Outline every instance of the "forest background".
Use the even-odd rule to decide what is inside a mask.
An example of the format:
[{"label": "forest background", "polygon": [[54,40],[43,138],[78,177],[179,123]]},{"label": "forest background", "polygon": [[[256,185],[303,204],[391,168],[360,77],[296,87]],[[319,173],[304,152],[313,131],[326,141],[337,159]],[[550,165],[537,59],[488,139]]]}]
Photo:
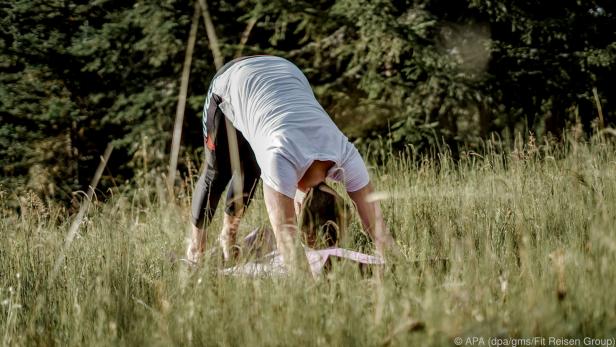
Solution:
[{"label": "forest background", "polygon": [[[339,126],[365,152],[408,150],[420,154],[446,146],[455,157],[463,150],[480,152],[486,140],[510,143],[515,135],[530,136],[542,143],[559,140],[563,131],[571,126],[588,135],[616,122],[614,77],[616,70],[616,3],[608,0],[562,0],[558,1],[506,0],[334,0],[310,1],[254,0],[229,1],[210,0],[206,1],[223,62],[240,55],[271,54],[287,58],[299,66],[308,77],[320,102]],[[108,142],[115,146],[99,189],[130,184],[133,178],[161,176],[167,171],[175,113],[192,18],[198,16],[196,43],[192,59],[178,170],[178,180],[193,170],[189,165],[203,156],[201,113],[208,85],[216,70],[214,54],[198,6],[189,1],[39,0],[0,1],[0,185],[17,196],[28,191],[50,200],[72,201],[75,191],[86,188]]]}]

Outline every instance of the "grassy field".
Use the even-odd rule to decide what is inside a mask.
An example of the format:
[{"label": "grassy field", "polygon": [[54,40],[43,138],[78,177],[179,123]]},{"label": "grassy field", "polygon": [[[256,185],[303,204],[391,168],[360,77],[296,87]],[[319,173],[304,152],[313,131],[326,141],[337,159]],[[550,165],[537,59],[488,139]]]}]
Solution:
[{"label": "grassy field", "polygon": [[[104,345],[221,345],[230,346],[347,345],[454,346],[456,337],[612,337],[616,335],[616,146],[603,140],[587,143],[567,141],[565,146],[518,144],[515,151],[502,151],[498,145],[487,144],[482,156],[468,151],[456,165],[445,152],[433,160],[416,158],[410,155],[371,169],[376,187],[388,196],[382,202],[387,222],[407,257],[389,264],[381,277],[365,277],[351,264],[337,263],[330,274],[316,281],[304,279],[226,277],[218,274],[216,261],[192,271],[176,259],[184,254],[187,234],[190,192],[187,188],[174,206],[165,202],[155,184],[141,184],[138,190],[116,194],[107,204],[93,203],[73,242],[65,250],[63,245],[71,220],[63,220],[63,212],[31,197],[22,197],[21,215],[3,208],[0,223],[0,338],[4,345],[58,345],[81,346]],[[267,221],[264,205],[260,193],[242,224],[242,234]],[[344,247],[371,252],[371,247],[355,222],[349,228]],[[220,210],[210,230],[217,236],[221,221]],[[447,268],[426,260],[448,258]],[[62,253],[66,258],[55,274],[54,264]],[[11,197],[5,190],[2,199]]]}]

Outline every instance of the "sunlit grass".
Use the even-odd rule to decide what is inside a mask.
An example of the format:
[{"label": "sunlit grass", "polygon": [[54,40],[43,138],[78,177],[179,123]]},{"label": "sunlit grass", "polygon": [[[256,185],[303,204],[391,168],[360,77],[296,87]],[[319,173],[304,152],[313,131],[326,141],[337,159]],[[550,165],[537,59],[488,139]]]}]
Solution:
[{"label": "sunlit grass", "polygon": [[[328,276],[317,281],[292,279],[223,277],[216,272],[217,261],[192,271],[176,259],[183,256],[188,228],[189,190],[179,197],[177,206],[165,202],[155,188],[145,185],[135,191],[119,193],[106,204],[93,203],[55,278],[50,274],[63,246],[70,220],[62,221],[52,207],[43,212],[33,202],[19,214],[3,209],[0,226],[0,334],[3,344],[12,345],[324,345],[399,345],[403,346],[452,345],[456,336],[539,336],[600,337],[616,335],[616,297],[614,293],[616,250],[616,147],[603,139],[587,143],[567,142],[566,146],[518,144],[512,153],[488,143],[482,153],[465,152],[456,164],[443,152],[435,160],[413,158],[412,153],[373,169],[374,184],[387,197],[382,201],[387,222],[407,258],[387,267],[382,278],[362,276],[352,264],[337,264]],[[242,224],[242,234],[268,221],[260,193]],[[371,251],[356,222],[351,225],[344,247]],[[214,243],[220,226],[220,211],[211,227],[210,245]],[[428,259],[447,259],[447,266],[432,262]]]}]

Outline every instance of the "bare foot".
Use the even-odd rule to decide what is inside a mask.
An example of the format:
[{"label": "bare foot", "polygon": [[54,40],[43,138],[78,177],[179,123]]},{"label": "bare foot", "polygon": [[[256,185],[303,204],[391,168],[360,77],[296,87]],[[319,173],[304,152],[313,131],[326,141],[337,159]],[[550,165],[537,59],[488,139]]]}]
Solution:
[{"label": "bare foot", "polygon": [[239,256],[240,252],[240,248],[236,245],[237,232],[239,227],[240,219],[239,217],[232,216],[225,214],[223,222],[223,227],[219,237],[219,243],[221,247],[223,252],[223,256],[225,261],[231,261],[236,260]]},{"label": "bare foot", "polygon": [[186,260],[194,265],[198,263],[202,259],[205,248],[205,235],[203,230],[198,228],[193,225],[192,227],[192,231],[190,240],[189,240],[186,252]]}]

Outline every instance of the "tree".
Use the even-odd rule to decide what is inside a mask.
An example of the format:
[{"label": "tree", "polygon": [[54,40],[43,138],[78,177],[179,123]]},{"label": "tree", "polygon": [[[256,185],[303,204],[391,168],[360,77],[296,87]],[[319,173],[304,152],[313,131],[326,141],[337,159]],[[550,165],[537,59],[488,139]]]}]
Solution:
[{"label": "tree", "polygon": [[[238,1],[208,0],[210,15],[219,39],[221,60],[228,60],[239,54],[276,54],[290,59],[306,73],[320,101],[343,131],[358,143],[373,144],[386,137],[393,149],[413,145],[416,150],[427,151],[444,140],[455,153],[459,146],[477,146],[492,133],[534,132],[540,138],[549,132],[557,136],[568,123],[580,121],[588,132],[614,123],[616,117],[613,105],[616,91],[611,86],[616,64],[616,8],[607,0],[522,1],[448,0],[244,0]],[[141,174],[146,169],[164,171],[168,157],[173,114],[194,3],[179,0],[126,2],[106,0],[84,3],[71,0],[2,1],[0,37],[0,164],[2,172],[0,183],[12,189],[32,189],[44,195],[70,200],[72,192],[87,185],[100,155],[110,140],[115,146],[107,174],[100,183],[104,187]],[[184,153],[199,153],[202,143],[200,114],[209,80],[216,70],[206,34],[197,37],[189,84],[183,141]],[[603,107],[603,122],[597,121],[597,102]]]}]

